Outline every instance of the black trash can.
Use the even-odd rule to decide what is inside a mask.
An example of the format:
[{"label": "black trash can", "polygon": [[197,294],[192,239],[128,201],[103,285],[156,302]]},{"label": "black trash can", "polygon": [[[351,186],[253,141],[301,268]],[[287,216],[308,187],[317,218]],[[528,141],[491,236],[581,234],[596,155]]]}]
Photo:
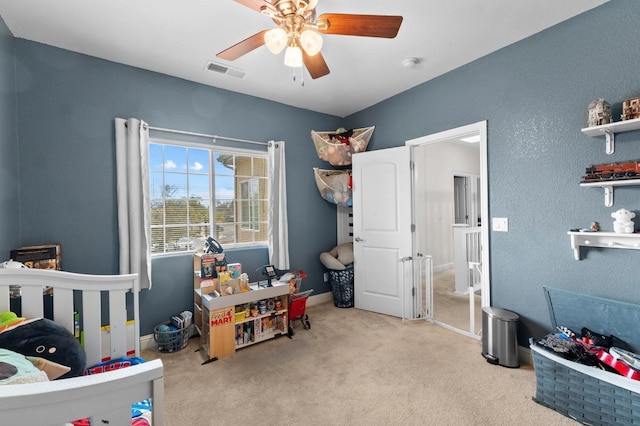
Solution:
[{"label": "black trash can", "polygon": [[354,274],[353,263],[342,270],[329,270],[329,283],[333,294],[334,304],[336,307],[343,308],[349,308],[354,306]]},{"label": "black trash can", "polygon": [[503,309],[488,307],[484,307],[482,319],[482,354],[489,363],[496,364],[507,367],[514,368],[519,368],[517,336],[517,325],[519,317],[516,313]]}]

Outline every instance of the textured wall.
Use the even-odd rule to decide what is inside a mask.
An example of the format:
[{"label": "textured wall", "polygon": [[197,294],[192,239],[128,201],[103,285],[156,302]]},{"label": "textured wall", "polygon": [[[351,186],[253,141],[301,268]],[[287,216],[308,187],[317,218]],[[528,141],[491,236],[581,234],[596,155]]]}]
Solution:
[{"label": "textured wall", "polygon": [[16,247],[19,242],[19,218],[18,213],[19,195],[18,166],[17,161],[18,151],[17,144],[15,76],[13,54],[14,39],[3,21],[0,17],[0,262],[8,259],[10,250]]},{"label": "textured wall", "polygon": [[[485,57],[347,118],[350,126],[377,125],[371,150],[401,145],[406,140],[483,120],[488,120],[489,201],[490,217],[509,217],[509,233],[490,233],[492,305],[519,312],[522,319],[518,341],[524,346],[527,336],[543,334],[550,326],[541,286],[546,285],[640,303],[640,252],[627,250],[590,249],[582,261],[573,260],[567,229],[588,226],[591,221],[599,221],[604,230],[612,230],[611,212],[623,207],[640,214],[640,187],[616,188],[614,208],[605,208],[603,190],[579,187],[580,178],[588,164],[640,158],[640,131],[616,135],[616,153],[610,156],[605,155],[603,140],[584,136],[579,129],[586,126],[587,107],[590,101],[601,97],[613,104],[614,118],[619,119],[621,100],[640,95],[638,75],[640,68],[640,8],[635,0],[616,0]],[[636,218],[636,229],[640,229],[640,220]]]},{"label": "textured wall", "polygon": [[[292,107],[82,55],[16,38],[16,56],[20,142],[21,222],[22,244],[60,242],[63,248],[63,266],[65,270],[101,274],[118,272],[114,117],[134,117],[143,119],[152,126],[259,141],[286,140],[289,227],[292,268],[305,270],[310,276],[302,285],[321,293],[329,290],[323,281],[319,253],[336,245],[336,226],[336,207],[321,199],[315,184],[312,167],[326,165],[317,157],[310,135],[310,129],[335,129],[342,123],[338,118]],[[141,295],[141,333],[152,333],[154,325],[185,309],[193,310],[192,259],[190,255],[178,255],[153,259],[153,289]],[[229,262],[241,261],[250,273],[268,261],[266,248],[228,252]]]}]

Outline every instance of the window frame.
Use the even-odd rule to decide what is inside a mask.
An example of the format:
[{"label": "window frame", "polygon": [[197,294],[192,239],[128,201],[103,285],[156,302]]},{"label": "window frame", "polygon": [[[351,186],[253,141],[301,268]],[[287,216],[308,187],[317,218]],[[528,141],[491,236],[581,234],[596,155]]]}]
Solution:
[{"label": "window frame", "polygon": [[[216,236],[216,215],[217,203],[214,197],[215,193],[216,174],[215,171],[215,157],[216,153],[238,156],[246,156],[260,158],[264,158],[268,171],[269,163],[269,157],[267,151],[267,146],[253,149],[242,148],[220,145],[219,143],[203,142],[191,140],[184,140],[177,138],[172,138],[149,136],[149,144],[153,144],[172,145],[182,147],[208,150],[209,166],[210,166],[209,175],[210,186],[209,187],[209,235]],[[225,248],[233,249],[252,248],[259,248],[268,247],[268,236],[267,239],[260,241],[228,243],[224,244]],[[192,253],[195,249],[191,248],[186,250],[179,250],[156,252],[151,253],[152,258],[165,256],[178,255],[182,255],[186,253]],[[244,231],[258,233],[260,229],[245,228],[241,220],[236,216],[234,223]],[[267,185],[266,203],[270,204],[269,190]],[[262,177],[252,175],[247,181],[258,179]],[[240,199],[234,198],[234,202],[240,202]],[[151,207],[151,198],[148,206]],[[264,222],[268,222],[268,216]],[[150,235],[152,229],[150,224]],[[151,164],[148,169],[151,171]]]}]

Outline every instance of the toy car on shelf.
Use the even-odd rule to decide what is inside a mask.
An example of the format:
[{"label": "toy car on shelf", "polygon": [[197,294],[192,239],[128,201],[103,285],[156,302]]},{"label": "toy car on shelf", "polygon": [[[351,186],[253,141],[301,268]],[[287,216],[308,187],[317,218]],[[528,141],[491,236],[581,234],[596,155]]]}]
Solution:
[{"label": "toy car on shelf", "polygon": [[640,171],[640,160],[634,160],[634,161],[610,163],[596,165],[592,165],[586,168],[586,173],[582,178],[582,183],[593,182],[605,180],[616,180],[639,179]]}]

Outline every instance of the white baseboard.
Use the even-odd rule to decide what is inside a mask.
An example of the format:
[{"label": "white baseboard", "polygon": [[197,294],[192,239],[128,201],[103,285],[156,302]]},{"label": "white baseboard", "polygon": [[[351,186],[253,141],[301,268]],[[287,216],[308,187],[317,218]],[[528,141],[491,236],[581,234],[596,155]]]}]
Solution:
[{"label": "white baseboard", "polygon": [[438,273],[446,270],[451,269],[454,267],[454,264],[452,263],[448,264],[439,265],[434,267],[433,268],[433,273]]},{"label": "white baseboard", "polygon": [[152,334],[148,334],[150,335],[145,335],[140,337],[140,346],[141,350],[153,349],[157,349],[157,344],[154,339],[154,335]]},{"label": "white baseboard", "polygon": [[531,352],[530,348],[521,346],[518,346],[518,353],[520,365],[521,364],[533,365],[533,361]]},{"label": "white baseboard", "polygon": [[332,292],[325,292],[325,293],[309,296],[308,300],[307,301],[307,305],[310,306],[333,301],[333,296]]}]

